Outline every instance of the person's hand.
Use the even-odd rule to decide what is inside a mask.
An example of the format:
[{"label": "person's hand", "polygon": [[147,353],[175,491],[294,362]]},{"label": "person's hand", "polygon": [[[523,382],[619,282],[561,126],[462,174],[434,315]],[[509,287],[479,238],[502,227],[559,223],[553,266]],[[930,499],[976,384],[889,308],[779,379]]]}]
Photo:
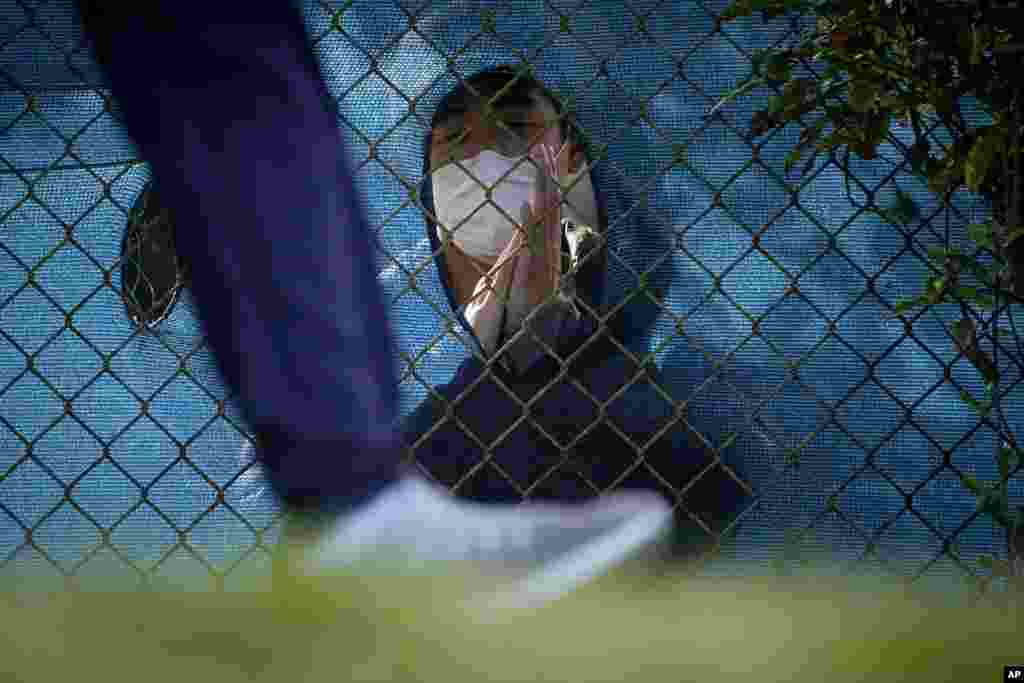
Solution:
[{"label": "person's hand", "polygon": [[520,254],[512,289],[526,294],[526,306],[531,309],[542,303],[557,292],[561,270],[561,210],[562,194],[560,179],[569,161],[566,153],[557,157],[558,128],[551,128],[542,143],[532,148],[530,157],[539,168],[539,180],[535,192],[532,211],[524,207],[523,222],[526,233],[527,253]]},{"label": "person's hand", "polygon": [[478,282],[465,312],[467,320],[473,328],[485,350],[494,351],[501,333],[501,319],[506,318],[506,328],[515,329],[530,312],[557,293],[561,274],[561,234],[560,207],[562,199],[560,180],[568,166],[568,157],[557,153],[559,138],[558,128],[550,129],[542,142],[531,150],[530,157],[539,169],[539,178],[532,204],[524,204],[521,210],[519,229],[499,256],[495,264]]}]

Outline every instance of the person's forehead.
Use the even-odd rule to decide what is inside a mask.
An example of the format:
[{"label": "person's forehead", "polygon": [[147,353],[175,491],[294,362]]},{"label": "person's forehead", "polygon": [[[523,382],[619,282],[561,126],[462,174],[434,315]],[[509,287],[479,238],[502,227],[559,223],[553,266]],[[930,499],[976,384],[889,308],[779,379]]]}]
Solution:
[{"label": "person's forehead", "polygon": [[[470,111],[479,111],[496,97],[497,89],[476,86],[477,94],[466,89],[462,89],[443,102],[436,117],[435,126],[441,125]],[[540,88],[512,88],[502,93],[491,105],[498,111],[520,110],[525,111],[539,111],[546,115],[553,115],[557,113],[554,106]]]}]

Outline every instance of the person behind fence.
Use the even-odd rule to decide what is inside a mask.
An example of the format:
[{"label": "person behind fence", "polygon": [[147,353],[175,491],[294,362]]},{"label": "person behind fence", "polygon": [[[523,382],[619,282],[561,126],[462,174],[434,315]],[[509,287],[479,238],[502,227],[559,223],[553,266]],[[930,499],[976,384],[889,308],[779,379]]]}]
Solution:
[{"label": "person behind fence", "polygon": [[423,206],[427,232],[449,302],[477,349],[458,369],[450,382],[433,390],[403,424],[412,459],[461,498],[491,503],[530,500],[581,501],[613,489],[648,489],[662,493],[676,508],[676,550],[690,556],[714,542],[714,535],[738,510],[744,497],[742,484],[725,468],[713,467],[713,457],[683,419],[658,434],[674,415],[674,408],[655,388],[657,369],[634,362],[612,341],[617,333],[601,320],[601,308],[607,258],[606,220],[579,132],[557,97],[534,78],[509,64],[487,69],[461,82],[439,103],[424,139]]},{"label": "person behind fence", "polygon": [[95,0],[77,0],[91,48],[107,79],[125,125],[175,218],[177,250],[189,265],[194,306],[226,383],[237,394],[244,416],[257,437],[257,453],[286,518],[276,564],[285,580],[367,566],[377,571],[451,572],[456,567],[476,567],[506,604],[528,606],[556,598],[630,558],[661,547],[671,526],[671,508],[652,492],[617,492],[583,503],[476,504],[458,499],[414,471],[403,471],[393,342],[373,262],[369,228],[346,159],[337,113],[324,106],[326,93],[299,11],[291,3],[181,0],[152,0],[126,12]]}]

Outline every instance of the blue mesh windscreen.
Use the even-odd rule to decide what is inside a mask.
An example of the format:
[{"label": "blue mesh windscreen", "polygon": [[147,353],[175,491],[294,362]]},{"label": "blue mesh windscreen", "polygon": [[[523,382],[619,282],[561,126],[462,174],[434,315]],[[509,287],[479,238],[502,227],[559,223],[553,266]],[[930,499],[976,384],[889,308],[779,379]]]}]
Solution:
[{"label": "blue mesh windscreen", "polygon": [[[961,528],[977,505],[950,469],[933,476],[948,448],[958,469],[990,482],[997,478],[990,433],[964,410],[954,386],[943,382],[943,364],[954,358],[949,341],[935,317],[923,317],[908,331],[885,304],[918,293],[926,271],[923,255],[942,238],[946,216],[923,182],[902,173],[896,179],[920,207],[911,240],[877,216],[861,212],[848,201],[839,167],[821,158],[798,195],[788,193],[781,164],[801,133],[796,123],[761,139],[758,162],[744,133],[770,90],[762,89],[726,107],[722,118],[704,119],[717,100],[750,73],[749,52],[784,41],[793,29],[784,21],[739,20],[714,33],[714,16],[726,3],[613,1],[358,0],[303,4],[304,17],[329,91],[337,99],[340,133],[378,247],[377,266],[397,342],[402,414],[410,413],[428,391],[408,365],[429,385],[445,384],[468,353],[442,288],[414,190],[422,179],[422,140],[437,101],[462,78],[495,64],[530,62],[537,77],[565,100],[595,152],[594,179],[608,209],[609,264],[604,306],[610,311],[642,284],[656,297],[636,296],[623,309],[631,352],[653,355],[669,394],[689,403],[691,423],[744,468],[757,497],[724,547],[723,558],[759,562],[824,554],[910,574],[960,571],[942,551],[947,537],[965,563],[990,550],[1001,535],[983,518]],[[126,560],[158,576],[203,575],[211,567],[259,571],[268,561],[256,542],[273,545],[278,507],[253,459],[246,426],[203,341],[188,289],[155,334],[136,335],[120,297],[120,250],[129,210],[150,176],[117,118],[116,102],[106,112],[104,80],[87,53],[71,1],[27,4],[0,0],[0,534],[0,565],[9,573],[78,574],[115,568],[136,580]],[[872,163],[852,156],[851,169],[882,207],[895,196],[889,176],[900,154],[887,144]],[[953,197],[954,244],[967,222],[983,221],[985,208],[964,192]],[[950,371],[960,385],[980,392],[978,375],[963,358]],[[1020,424],[1012,392],[1004,404],[1011,426]],[[1011,482],[1011,500],[1021,499],[1020,478]],[[226,487],[223,506],[209,480]],[[906,145],[913,131],[892,127]],[[60,395],[75,396],[70,416]],[[64,224],[73,224],[73,244],[66,242]],[[139,397],[150,401],[148,415],[140,414]]]}]

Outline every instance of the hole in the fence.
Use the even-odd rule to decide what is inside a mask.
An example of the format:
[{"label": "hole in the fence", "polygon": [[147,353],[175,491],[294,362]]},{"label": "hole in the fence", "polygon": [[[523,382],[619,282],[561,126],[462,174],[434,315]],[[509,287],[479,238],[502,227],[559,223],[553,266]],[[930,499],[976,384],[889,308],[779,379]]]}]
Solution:
[{"label": "hole in the fence", "polygon": [[141,192],[130,212],[121,252],[122,295],[128,316],[135,325],[155,326],[164,320],[171,312],[186,281],[186,270],[177,252],[175,237],[175,224],[169,209],[163,204],[151,181]]}]

